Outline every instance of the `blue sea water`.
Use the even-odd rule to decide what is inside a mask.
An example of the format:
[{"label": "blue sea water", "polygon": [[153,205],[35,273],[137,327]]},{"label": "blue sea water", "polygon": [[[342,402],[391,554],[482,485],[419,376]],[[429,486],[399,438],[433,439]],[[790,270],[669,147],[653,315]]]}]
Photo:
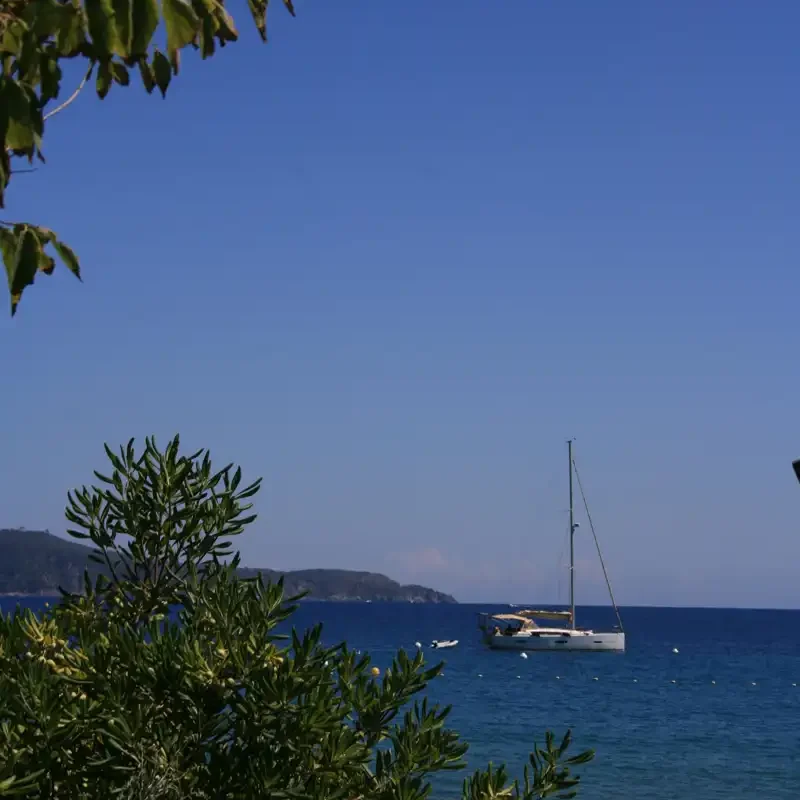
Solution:
[{"label": "blue sea water", "polygon": [[[800,798],[800,685],[800,623],[800,611],[623,608],[628,650],[625,654],[583,653],[531,653],[526,661],[517,654],[488,651],[480,644],[475,614],[487,607],[389,604],[341,604],[305,603],[293,619],[298,630],[322,621],[327,644],[346,640],[350,646],[370,653],[376,666],[387,667],[398,647],[413,651],[415,640],[427,645],[433,639],[458,638],[456,649],[426,652],[432,660],[445,660],[444,674],[430,686],[429,697],[452,707],[451,725],[470,743],[469,768],[506,762],[512,775],[520,775],[529,750],[548,728],[559,734],[572,727],[576,749],[595,748],[596,760],[584,768],[580,796],[586,800],[670,800],[692,798],[736,800],[755,797],[787,800]],[[613,624],[606,609],[578,609],[580,625],[601,627]],[[457,797],[464,774],[453,774],[436,781],[436,797]],[[18,599],[2,598],[0,608],[9,612]],[[19,599],[32,607],[42,607],[43,599]]]}]

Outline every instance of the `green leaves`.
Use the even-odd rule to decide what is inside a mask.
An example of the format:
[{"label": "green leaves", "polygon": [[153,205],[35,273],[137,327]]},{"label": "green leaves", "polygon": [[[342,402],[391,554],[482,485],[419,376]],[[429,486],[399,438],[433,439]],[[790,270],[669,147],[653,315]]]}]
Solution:
[{"label": "green leaves", "polygon": [[268,0],[248,0],[248,5],[254,22],[263,42],[267,42],[266,25],[266,17]]},{"label": "green leaves", "polygon": [[132,27],[131,25],[132,34],[130,42],[130,52],[131,58],[139,58],[146,55],[152,38],[157,28],[159,20],[159,10],[157,0],[131,0]]},{"label": "green leaves", "polygon": [[92,43],[92,48],[94,59],[111,56],[118,47],[118,37],[113,0],[83,0],[88,20],[88,28]]},{"label": "green leaves", "polygon": [[[462,769],[467,746],[447,724],[450,710],[417,698],[441,669],[427,666],[420,651],[412,659],[401,650],[380,679],[372,678],[369,657],[356,655],[344,645],[325,646],[321,627],[281,635],[295,607],[279,584],[237,578],[238,553],[225,565],[228,541],[254,519],[244,501],[257,493],[259,481],[241,489],[241,472],[230,465],[214,470],[207,450],[182,455],[177,436],[162,451],[151,438],[139,452],[133,440],[116,450],[106,446],[110,474],[94,473],[100,485],[70,492],[67,517],[76,527],[71,534],[92,540],[105,569],[93,582],[87,572],[84,595],[65,594],[58,605],[38,616],[27,610],[0,617],[0,795],[105,799],[110,797],[215,798],[262,797],[346,800],[357,798],[425,800],[431,796],[431,775]],[[522,782],[508,783],[504,768],[478,771],[464,782],[464,800],[510,797],[516,800],[574,796],[580,781],[570,770],[592,759],[591,750],[569,758],[570,733],[559,744],[549,732],[543,748],[535,747]],[[22,238],[31,258],[39,240],[27,229]]]},{"label": "green leaves", "polygon": [[[270,0],[248,0],[248,4],[253,20],[260,35],[263,41],[267,42],[266,23],[267,8]],[[283,0],[284,5],[291,15],[295,17],[295,12],[292,0]]]},{"label": "green leaves", "polygon": [[137,63],[140,73],[140,77],[147,92],[151,94],[156,85],[155,78],[153,70],[146,57],[141,57]]},{"label": "green leaves", "polygon": [[125,65],[118,62],[111,62],[111,71],[114,82],[122,86],[129,86],[130,78],[129,72]]},{"label": "green leaves", "polygon": [[259,490],[260,480],[240,490],[236,472],[231,480],[232,464],[213,474],[208,451],[202,451],[186,456],[179,453],[180,440],[176,436],[162,452],[149,437],[141,454],[136,454],[133,440],[117,455],[106,445],[106,453],[113,469],[110,475],[94,473],[102,485],[70,492],[66,517],[75,527],[68,532],[80,538],[88,537],[97,548],[98,561],[106,566],[114,585],[105,590],[97,590],[100,597],[121,591],[130,599],[128,609],[140,622],[154,613],[164,613],[169,605],[180,605],[185,602],[187,589],[197,577],[206,575],[211,567],[231,555],[230,538],[239,534],[256,516],[247,513],[253,506],[247,501]]},{"label": "green leaves", "polygon": [[553,734],[547,731],[545,748],[534,747],[529,759],[530,765],[525,767],[522,786],[518,781],[508,786],[506,772],[504,766],[496,770],[490,765],[486,771],[477,771],[469,779],[465,780],[462,794],[463,800],[488,800],[492,798],[509,797],[515,800],[540,800],[551,797],[565,800],[576,797],[581,778],[571,774],[571,768],[592,761],[595,753],[589,749],[573,757],[563,758],[571,742],[571,731],[567,731],[560,745],[556,748]]},{"label": "green leaves", "polygon": [[177,52],[193,42],[198,34],[200,23],[198,16],[190,5],[182,0],[162,0],[162,11],[167,37],[167,53],[177,75]]},{"label": "green leaves", "polygon": [[571,731],[568,730],[559,746],[556,746],[553,734],[548,731],[546,735],[545,748],[535,747],[529,758],[530,768],[526,766],[524,774],[524,788],[522,792],[522,798],[540,798],[553,797],[565,800],[576,796],[580,778],[571,774],[571,767],[590,762],[594,757],[594,752],[590,750],[585,751],[576,756],[564,759],[564,755],[571,744]]},{"label": "green leaves", "polygon": [[107,95],[110,89],[112,82],[111,61],[106,59],[100,62],[97,72],[96,81],[96,90],[100,99],[104,99]]},{"label": "green leaves", "polygon": [[13,263],[7,268],[9,289],[11,295],[12,315],[14,314],[23,290],[32,283],[40,264],[40,260],[43,254],[40,240],[31,228],[25,226],[19,236],[13,255]]},{"label": "green leaves", "polygon": [[38,784],[38,780],[41,776],[44,770],[38,770],[35,772],[26,774],[24,778],[20,779],[13,775],[5,779],[0,779],[0,797],[22,796],[31,794],[36,791]]},{"label": "green leaves", "polygon": [[49,54],[42,53],[40,57],[41,100],[44,104],[59,96],[62,75],[62,71],[57,59]]},{"label": "green leaves", "polygon": [[116,30],[116,45],[115,52],[123,59],[129,59],[131,52],[131,45],[133,37],[133,13],[132,0],[111,0],[114,14],[114,23]]},{"label": "green leaves", "polygon": [[67,268],[80,280],[81,278],[79,261],[76,255],[69,246],[56,238],[54,234],[49,233],[49,241],[53,246],[59,257]]},{"label": "green leaves", "polygon": [[27,224],[20,224],[12,227],[0,227],[0,248],[6,272],[11,300],[11,314],[15,314],[25,288],[34,282],[37,272],[52,273],[55,267],[55,259],[45,251],[50,244],[64,264],[80,280],[80,266],[77,256],[66,244],[60,241],[52,231],[41,227]]},{"label": "green leaves", "polygon": [[6,149],[17,155],[32,157],[35,151],[35,145],[42,132],[42,116],[35,93],[29,85],[5,75],[0,75],[0,128]]},{"label": "green leaves", "polygon": [[[0,189],[0,208],[4,207],[6,190],[14,173],[14,158],[43,159],[42,148],[46,120],[70,106],[97,67],[94,86],[99,98],[105,98],[114,86],[129,86],[131,68],[138,67],[144,89],[151,94],[157,85],[163,97],[179,69],[181,52],[189,45],[200,50],[202,58],[210,58],[219,47],[238,39],[236,25],[222,0],[0,0]],[[14,256],[4,260],[12,296],[12,310],[16,310],[23,289],[31,284],[37,271],[51,272],[55,263],[50,255],[40,258],[32,254],[49,243],[60,249],[55,240],[28,239],[17,263],[18,232],[14,234]],[[63,99],[62,59],[81,59],[85,79]],[[247,0],[261,38],[266,39],[266,0]],[[161,22],[166,34],[166,48],[157,49],[152,42]],[[71,250],[63,250],[62,257],[77,276],[77,260]],[[284,0],[284,6],[294,16],[292,1]],[[25,226],[32,231],[41,230],[36,224]]]},{"label": "green leaves", "polygon": [[169,61],[165,55],[158,50],[155,50],[152,63],[152,75],[155,82],[161,92],[163,98],[166,96],[166,92],[172,77],[172,69]]}]

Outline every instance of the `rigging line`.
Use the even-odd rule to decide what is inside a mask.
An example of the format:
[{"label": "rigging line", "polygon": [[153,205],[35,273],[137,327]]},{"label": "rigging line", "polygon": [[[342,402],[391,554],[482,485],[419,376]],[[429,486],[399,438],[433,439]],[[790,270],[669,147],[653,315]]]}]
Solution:
[{"label": "rigging line", "polygon": [[620,630],[624,632],[624,629],[619,609],[616,603],[608,574],[605,565],[593,523],[577,466],[573,458],[573,466],[584,506],[596,547],[607,586],[612,604],[619,624]]}]

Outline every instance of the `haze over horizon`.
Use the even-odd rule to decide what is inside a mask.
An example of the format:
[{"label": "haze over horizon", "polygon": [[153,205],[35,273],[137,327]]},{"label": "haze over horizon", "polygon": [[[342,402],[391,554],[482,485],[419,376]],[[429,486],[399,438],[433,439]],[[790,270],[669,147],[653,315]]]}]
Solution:
[{"label": "haze over horizon", "polygon": [[[452,0],[435,4],[297,3],[298,17],[273,12],[268,46],[242,25],[242,40],[204,64],[189,57],[165,102],[136,88],[114,90],[103,103],[88,91],[48,125],[47,165],[14,181],[3,218],[35,220],[57,231],[83,257],[84,285],[59,271],[28,289],[15,319],[0,313],[0,352],[12,389],[1,394],[0,527],[46,528],[61,534],[66,491],[106,468],[102,444],[180,433],[187,449],[209,446],[216,463],[239,462],[247,478],[264,477],[256,522],[239,541],[245,565],[284,569],[332,567],[377,571],[479,602],[557,602],[566,600],[567,437],[576,436],[576,457],[619,605],[800,607],[800,490],[790,465],[800,454],[797,358],[800,216],[799,4],[783,0],[768,5],[678,1],[669,4],[521,3],[497,7]],[[605,604],[607,595],[578,494],[577,603]]]}]

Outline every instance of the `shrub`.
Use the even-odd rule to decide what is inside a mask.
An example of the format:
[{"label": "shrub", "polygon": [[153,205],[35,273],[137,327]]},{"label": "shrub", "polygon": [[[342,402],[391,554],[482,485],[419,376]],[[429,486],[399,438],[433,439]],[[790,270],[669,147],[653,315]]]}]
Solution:
[{"label": "shrub", "polygon": [[[442,771],[463,769],[467,746],[445,725],[449,711],[417,698],[441,668],[425,666],[421,652],[410,658],[401,650],[381,678],[375,676],[368,657],[322,643],[320,626],[282,638],[276,629],[291,616],[298,598],[285,598],[282,585],[237,577],[238,556],[230,543],[253,519],[249,499],[258,491],[259,481],[241,489],[241,471],[230,466],[215,472],[207,451],[181,456],[177,436],[162,453],[150,439],[139,456],[132,441],[117,455],[106,447],[112,474],[95,473],[101,485],[71,492],[67,512],[73,536],[91,540],[101,571],[81,594],[64,593],[60,602],[40,616],[23,609],[0,620],[0,794],[48,798],[312,798],[316,800],[375,798],[413,800],[431,795],[430,776]],[[548,733],[544,747],[534,749],[522,783],[509,784],[504,769],[478,771],[464,781],[464,798],[573,796],[579,781],[569,769],[592,758],[591,750],[568,759],[569,733],[559,745]]]}]

